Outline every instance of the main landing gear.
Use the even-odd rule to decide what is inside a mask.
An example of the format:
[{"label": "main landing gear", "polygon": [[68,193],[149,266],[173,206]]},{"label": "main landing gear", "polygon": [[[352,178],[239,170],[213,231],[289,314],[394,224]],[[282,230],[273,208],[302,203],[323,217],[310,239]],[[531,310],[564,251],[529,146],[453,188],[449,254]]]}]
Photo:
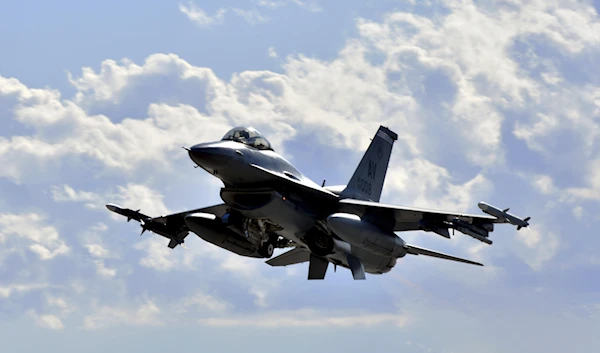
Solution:
[{"label": "main landing gear", "polygon": [[266,242],[258,249],[258,253],[262,256],[266,258],[271,258],[273,254],[275,247],[275,245],[273,241],[270,240]]},{"label": "main landing gear", "polygon": [[262,256],[266,258],[271,258],[274,252],[274,248],[286,248],[292,246],[292,242],[284,238],[277,235],[273,234],[267,241],[263,243],[261,247],[258,249],[258,253]]}]

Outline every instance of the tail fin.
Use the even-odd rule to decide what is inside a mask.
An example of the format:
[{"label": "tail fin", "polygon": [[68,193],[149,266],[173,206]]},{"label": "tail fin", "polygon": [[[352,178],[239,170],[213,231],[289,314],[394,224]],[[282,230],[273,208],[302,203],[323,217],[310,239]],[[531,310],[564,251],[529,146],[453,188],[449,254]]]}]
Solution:
[{"label": "tail fin", "polygon": [[385,127],[380,126],[376,134],[354,173],[347,186],[340,195],[342,197],[370,201],[379,202],[391,154],[394,141],[398,138],[397,134]]}]

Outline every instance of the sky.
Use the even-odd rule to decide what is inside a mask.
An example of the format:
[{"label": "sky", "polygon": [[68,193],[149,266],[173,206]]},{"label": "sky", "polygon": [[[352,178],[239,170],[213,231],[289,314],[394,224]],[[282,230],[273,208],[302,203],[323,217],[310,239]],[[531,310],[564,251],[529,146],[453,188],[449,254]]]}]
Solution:
[{"label": "sky", "polygon": [[[162,352],[176,348],[179,352],[381,351],[418,352],[595,352],[600,342],[600,265],[598,227],[600,223],[600,34],[599,2],[559,0],[501,1],[438,0],[418,1],[334,1],[309,0],[80,2],[79,0],[0,2],[0,334],[5,352]],[[381,202],[481,214],[476,203],[484,201],[531,219],[531,230],[497,225],[491,247],[459,233],[449,241],[433,233],[413,232],[399,234],[406,242],[482,262],[485,268],[421,257],[402,258],[390,273],[354,282],[349,270],[329,271],[325,281],[306,281],[307,264],[274,269],[259,259],[241,258],[191,235],[185,240],[189,249],[167,249],[168,240],[147,232],[139,237],[140,227],[110,213],[103,205],[112,202],[156,216],[220,203],[220,181],[193,166],[182,146],[220,139],[232,126],[249,125],[260,130],[280,153],[316,183],[346,184],[380,124],[398,133]]]}]

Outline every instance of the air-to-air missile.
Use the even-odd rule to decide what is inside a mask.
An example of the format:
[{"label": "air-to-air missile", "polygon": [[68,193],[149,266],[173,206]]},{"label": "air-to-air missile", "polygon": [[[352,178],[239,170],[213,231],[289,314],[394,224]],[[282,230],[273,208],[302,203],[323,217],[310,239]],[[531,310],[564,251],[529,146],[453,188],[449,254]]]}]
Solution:
[{"label": "air-to-air missile", "polygon": [[523,227],[528,227],[529,225],[528,221],[529,221],[531,217],[527,217],[523,219],[516,216],[508,212],[509,208],[503,210],[494,206],[488,204],[484,202],[479,202],[478,207],[484,212],[506,222],[511,224],[517,226],[517,230],[519,230]]},{"label": "air-to-air missile", "polygon": [[139,212],[141,210],[133,210],[125,208],[123,208],[115,204],[110,203],[105,206],[109,209],[109,210],[116,213],[124,216],[127,217],[127,222],[128,222],[132,219],[139,221],[146,219],[149,219],[150,217]]}]

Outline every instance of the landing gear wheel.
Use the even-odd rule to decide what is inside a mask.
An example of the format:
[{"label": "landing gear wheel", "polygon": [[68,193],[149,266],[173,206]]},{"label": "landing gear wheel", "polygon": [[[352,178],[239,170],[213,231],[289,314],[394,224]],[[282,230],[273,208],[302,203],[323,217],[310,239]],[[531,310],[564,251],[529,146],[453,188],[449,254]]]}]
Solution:
[{"label": "landing gear wheel", "polygon": [[273,254],[275,246],[274,246],[273,242],[268,241],[270,242],[265,243],[262,247],[258,249],[258,253],[264,257],[267,258],[271,258]]}]

